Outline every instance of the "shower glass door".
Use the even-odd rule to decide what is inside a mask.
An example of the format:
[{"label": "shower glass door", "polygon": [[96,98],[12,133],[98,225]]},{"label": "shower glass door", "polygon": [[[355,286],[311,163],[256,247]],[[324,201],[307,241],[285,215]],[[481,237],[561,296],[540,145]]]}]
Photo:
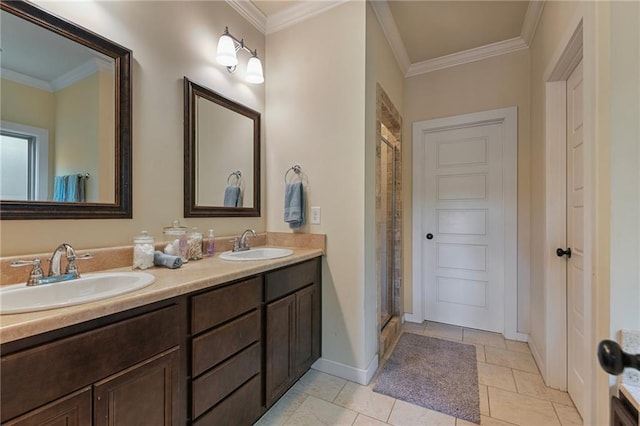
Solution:
[{"label": "shower glass door", "polygon": [[378,224],[379,251],[378,256],[378,284],[380,288],[380,329],[384,328],[394,313],[394,266],[395,246],[394,242],[396,201],[395,191],[396,173],[395,167],[396,161],[396,148],[385,138],[381,136],[380,151],[379,202],[377,218]]}]

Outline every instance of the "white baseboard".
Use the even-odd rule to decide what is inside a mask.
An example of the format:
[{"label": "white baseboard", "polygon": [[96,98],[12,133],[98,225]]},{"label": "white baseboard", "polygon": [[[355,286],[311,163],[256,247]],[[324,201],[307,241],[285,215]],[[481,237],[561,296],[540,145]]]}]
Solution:
[{"label": "white baseboard", "polygon": [[505,338],[510,340],[514,340],[522,342],[528,342],[528,338],[529,338],[528,334],[524,333],[516,332],[512,334],[510,333],[505,333]]},{"label": "white baseboard", "polygon": [[324,358],[319,359],[310,367],[316,370],[342,378],[363,385],[368,385],[376,371],[378,367],[378,356],[376,354],[366,369],[360,369]]},{"label": "white baseboard", "polygon": [[421,323],[423,322],[423,318],[420,317],[412,313],[405,313],[404,316],[404,322]]},{"label": "white baseboard", "polygon": [[544,358],[540,352],[536,343],[533,339],[529,339],[528,344],[530,349],[533,357],[536,363],[545,383],[547,383],[547,377],[546,366]]}]

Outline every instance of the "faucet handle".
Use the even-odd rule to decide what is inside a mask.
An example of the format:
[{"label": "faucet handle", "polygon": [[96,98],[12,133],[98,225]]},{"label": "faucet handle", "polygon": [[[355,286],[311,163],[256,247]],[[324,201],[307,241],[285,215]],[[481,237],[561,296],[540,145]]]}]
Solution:
[{"label": "faucet handle", "polygon": [[19,260],[11,262],[10,266],[14,267],[18,267],[30,265],[33,265],[33,269],[31,270],[30,274],[26,283],[29,286],[37,285],[44,276],[43,271],[41,267],[41,262],[40,258],[36,258],[30,261],[24,260]]},{"label": "faucet handle", "polygon": [[232,251],[235,252],[239,251],[240,247],[240,237],[235,237],[231,240],[228,241],[233,243],[233,246]]},{"label": "faucet handle", "polygon": [[65,273],[68,274],[73,274],[76,278],[80,278],[79,271],[75,262],[77,260],[83,260],[92,259],[94,256],[90,253],[85,254],[80,256],[76,256],[74,251],[73,257],[69,255],[68,262]]}]

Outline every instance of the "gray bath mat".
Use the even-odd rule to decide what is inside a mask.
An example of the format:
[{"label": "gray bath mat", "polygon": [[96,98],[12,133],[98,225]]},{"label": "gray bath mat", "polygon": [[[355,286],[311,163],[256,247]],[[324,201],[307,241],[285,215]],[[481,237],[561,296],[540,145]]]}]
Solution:
[{"label": "gray bath mat", "polygon": [[390,357],[379,376],[373,390],[382,394],[469,421],[480,424],[478,376],[475,346],[409,333],[403,333],[400,338]]}]

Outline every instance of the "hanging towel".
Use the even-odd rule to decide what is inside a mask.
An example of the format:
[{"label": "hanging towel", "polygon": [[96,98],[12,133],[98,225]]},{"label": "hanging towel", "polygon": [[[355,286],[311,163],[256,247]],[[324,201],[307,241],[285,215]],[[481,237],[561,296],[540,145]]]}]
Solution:
[{"label": "hanging towel", "polygon": [[224,207],[241,207],[242,205],[241,191],[239,186],[228,186],[225,188],[224,199]]},{"label": "hanging towel", "polygon": [[86,176],[83,176],[79,178],[78,185],[78,202],[85,202],[86,200]]},{"label": "hanging towel", "polygon": [[67,176],[55,176],[54,181],[54,194],[53,201],[61,202],[65,201],[66,193]]},{"label": "hanging towel", "polygon": [[80,178],[76,175],[67,175],[66,178],[67,178],[66,193],[64,201],[69,202],[79,202],[79,184]]},{"label": "hanging towel", "polygon": [[304,223],[304,190],[302,182],[287,183],[285,189],[284,212],[284,221],[288,223],[291,229],[296,229],[302,227]]}]

